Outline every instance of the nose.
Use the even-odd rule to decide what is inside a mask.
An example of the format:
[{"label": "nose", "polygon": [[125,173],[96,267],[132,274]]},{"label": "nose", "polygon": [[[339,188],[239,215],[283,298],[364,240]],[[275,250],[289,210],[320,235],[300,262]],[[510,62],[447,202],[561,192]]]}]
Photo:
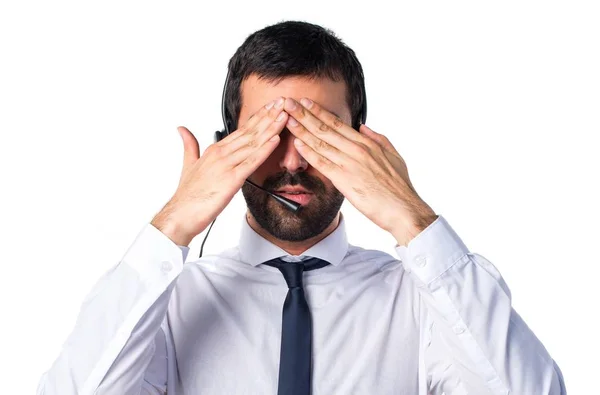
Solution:
[{"label": "nose", "polygon": [[306,171],[308,163],[300,154],[297,150],[293,142],[295,138],[286,128],[280,133],[281,140],[279,146],[283,151],[279,164],[281,169],[293,174],[297,172]]}]

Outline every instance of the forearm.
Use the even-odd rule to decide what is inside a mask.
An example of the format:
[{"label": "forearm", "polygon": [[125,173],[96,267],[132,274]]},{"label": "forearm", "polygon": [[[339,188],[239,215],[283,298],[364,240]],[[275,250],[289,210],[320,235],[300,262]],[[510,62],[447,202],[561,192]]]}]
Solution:
[{"label": "forearm", "polygon": [[[94,394],[102,382],[113,381],[112,393],[123,393],[118,389],[131,387],[130,379],[143,376],[143,371],[152,357],[151,351],[155,336],[165,316],[171,291],[175,285],[174,281],[181,271],[184,257],[181,249],[160,233],[157,229],[147,225],[138,236],[121,261],[102,277],[87,296],[81,307],[76,324],[63,346],[59,356],[40,381],[37,394]],[[127,358],[123,358],[123,352],[128,353]]]},{"label": "forearm", "polygon": [[[513,309],[509,289],[493,264],[480,255],[471,253],[445,220],[440,218],[410,242],[408,248],[397,247],[406,269],[418,284],[423,306],[431,323],[432,330],[430,344],[425,348],[429,366],[439,370],[444,365],[447,369],[442,375],[435,371],[430,377],[437,377],[441,382],[433,383],[439,388],[450,385],[460,385],[472,393],[505,394],[508,389],[513,393],[560,394],[558,383],[562,383],[562,378],[552,359],[542,344]],[[452,372],[453,377],[448,377],[448,372]]]}]

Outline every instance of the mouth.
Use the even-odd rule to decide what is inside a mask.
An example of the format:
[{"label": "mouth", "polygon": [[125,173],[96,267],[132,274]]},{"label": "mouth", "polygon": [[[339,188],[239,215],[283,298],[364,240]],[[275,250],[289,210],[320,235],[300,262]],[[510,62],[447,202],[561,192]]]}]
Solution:
[{"label": "mouth", "polygon": [[300,187],[291,187],[289,188],[283,188],[279,190],[275,191],[276,194],[283,197],[306,206],[312,199],[314,194]]}]

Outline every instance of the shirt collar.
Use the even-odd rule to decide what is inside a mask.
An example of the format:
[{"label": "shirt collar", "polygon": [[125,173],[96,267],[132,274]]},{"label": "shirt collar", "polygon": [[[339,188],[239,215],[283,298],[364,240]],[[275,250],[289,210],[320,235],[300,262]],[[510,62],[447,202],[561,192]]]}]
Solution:
[{"label": "shirt collar", "polygon": [[248,223],[245,214],[243,218],[239,246],[241,260],[253,266],[256,266],[271,259],[283,257],[285,261],[298,262],[309,257],[315,257],[325,260],[334,266],[340,265],[348,250],[348,242],[345,227],[345,220],[341,212],[339,223],[336,229],[326,237],[300,255],[290,255],[286,251],[267,240],[253,230]]}]

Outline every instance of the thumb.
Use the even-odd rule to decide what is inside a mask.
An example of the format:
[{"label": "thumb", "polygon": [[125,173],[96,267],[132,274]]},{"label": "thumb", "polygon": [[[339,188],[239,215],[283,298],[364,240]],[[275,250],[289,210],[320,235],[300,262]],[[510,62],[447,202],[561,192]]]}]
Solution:
[{"label": "thumb", "polygon": [[179,126],[177,129],[183,141],[184,148],[183,169],[185,170],[196,162],[200,158],[199,151],[200,151],[198,142],[194,135],[184,126]]}]

